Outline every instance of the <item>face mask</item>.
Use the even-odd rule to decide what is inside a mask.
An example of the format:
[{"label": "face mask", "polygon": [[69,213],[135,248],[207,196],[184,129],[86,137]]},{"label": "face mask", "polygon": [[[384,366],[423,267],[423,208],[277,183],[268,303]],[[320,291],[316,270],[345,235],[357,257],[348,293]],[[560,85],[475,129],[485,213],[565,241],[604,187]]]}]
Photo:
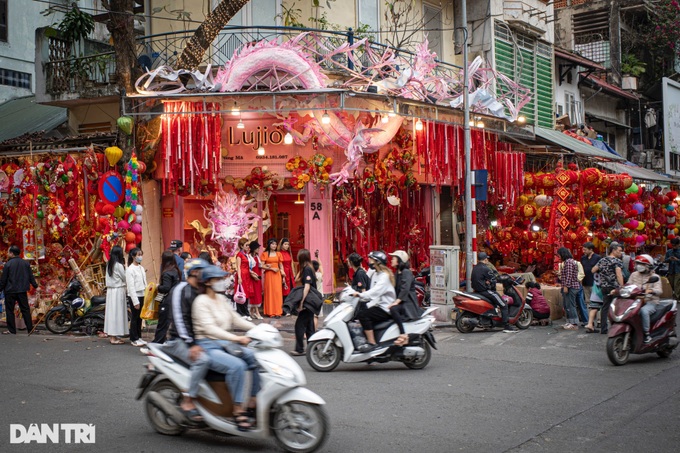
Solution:
[{"label": "face mask", "polygon": [[636,271],[640,273],[645,273],[649,272],[649,270],[646,265],[637,264],[635,267]]},{"label": "face mask", "polygon": [[227,284],[226,280],[222,279],[212,284],[212,290],[218,293],[223,293],[225,292],[227,288]]},{"label": "face mask", "polygon": [[143,261],[143,257],[141,256],[137,256],[136,255],[135,260],[137,263],[141,263]]},{"label": "face mask", "polygon": [[371,263],[368,264],[369,268],[371,269],[375,269],[375,264],[371,262]]}]

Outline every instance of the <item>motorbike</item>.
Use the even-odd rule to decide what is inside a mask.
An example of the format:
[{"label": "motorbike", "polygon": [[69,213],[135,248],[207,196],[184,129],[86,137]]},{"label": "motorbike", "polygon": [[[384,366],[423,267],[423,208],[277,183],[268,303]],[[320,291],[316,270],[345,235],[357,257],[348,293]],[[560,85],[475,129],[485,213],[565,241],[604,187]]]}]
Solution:
[{"label": "motorbike", "polygon": [[[503,326],[501,314],[491,302],[477,293],[470,293],[457,290],[451,290],[454,294],[454,312],[456,328],[462,333],[470,333],[477,327],[487,330]],[[509,323],[522,330],[527,329],[533,321],[533,313],[530,307],[516,290],[517,281],[507,274],[500,275],[499,281],[503,286],[504,295],[502,296],[508,307],[508,313]]]},{"label": "motorbike", "polygon": [[431,313],[438,309],[435,307],[427,308],[418,320],[404,322],[404,328],[409,337],[408,345],[398,346],[393,344],[400,334],[396,323],[390,320],[379,323],[374,326],[374,332],[378,347],[370,351],[360,353],[357,348],[366,341],[362,331],[357,322],[352,328],[350,325],[356,317],[357,311],[360,307],[360,298],[351,287],[347,287],[338,295],[339,305],[325,318],[323,328],[316,332],[308,341],[306,358],[311,367],[320,372],[328,372],[334,370],[341,361],[347,363],[383,363],[398,360],[411,369],[424,369],[431,359],[431,348],[438,349],[431,329],[435,319]]},{"label": "motorbike", "polygon": [[180,409],[183,389],[188,389],[190,377],[189,365],[178,358],[167,354],[162,344],[148,343],[146,353],[149,360],[146,371],[140,382],[136,400],[144,399],[146,415],[150,423],[157,432],[166,435],[179,435],[189,429],[202,429],[245,438],[266,440],[273,436],[279,447],[288,452],[312,452],[321,448],[329,436],[330,428],[328,417],[324,408],[325,402],[321,397],[305,387],[306,379],[303,371],[294,359],[282,351],[283,340],[278,330],[269,324],[261,324],[245,333],[252,340],[250,345],[258,362],[261,381],[261,389],[257,396],[256,423],[252,429],[240,430],[232,418],[232,399],[223,374],[210,371],[200,385],[199,394],[195,404],[204,421],[198,422],[189,420]]},{"label": "motorbike", "polygon": [[60,297],[60,304],[49,310],[45,318],[45,324],[47,329],[54,334],[63,334],[72,330],[79,330],[89,335],[94,335],[103,329],[104,323],[106,296],[94,296],[88,301],[84,300],[80,295],[82,288],[81,283],[73,277]]},{"label": "motorbike", "polygon": [[421,308],[425,308],[430,306],[430,268],[426,267],[419,272],[415,279],[415,287],[417,298],[418,304]]},{"label": "motorbike", "polygon": [[[659,301],[659,306],[657,310],[650,318],[650,335],[652,339],[651,343],[645,344],[640,311],[645,302],[646,295],[643,289],[635,285],[628,285],[618,290],[617,296],[611,304],[609,314],[610,324],[606,349],[609,360],[615,365],[620,366],[627,363],[631,354],[657,353],[660,357],[665,358],[669,357],[678,344],[675,326],[677,311],[677,301],[669,299]],[[652,275],[647,283],[655,283],[659,280],[658,276]]]}]

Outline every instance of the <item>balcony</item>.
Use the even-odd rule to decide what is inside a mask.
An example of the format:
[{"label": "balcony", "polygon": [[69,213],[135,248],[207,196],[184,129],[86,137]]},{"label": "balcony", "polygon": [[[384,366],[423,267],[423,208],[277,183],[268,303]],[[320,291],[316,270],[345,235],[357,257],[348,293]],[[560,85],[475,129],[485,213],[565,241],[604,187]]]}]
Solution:
[{"label": "balcony", "polygon": [[[68,107],[75,105],[106,102],[105,99],[116,100],[119,96],[116,81],[111,78],[115,73],[115,55],[113,50],[100,51],[78,58],[73,58],[66,42],[55,37],[50,37],[37,44],[36,94],[38,102]],[[318,59],[345,43],[353,44],[356,39],[352,32],[338,32],[286,27],[225,27],[207,50],[199,66],[205,69],[209,63],[215,71],[226,63],[240,47],[246,44],[265,40],[282,42],[293,39],[304,32],[308,33],[300,43],[307,52]],[[140,70],[144,71],[166,65],[175,68],[178,58],[195,31],[186,31],[147,36],[138,38],[137,53]],[[324,64],[324,69],[341,79],[347,68],[360,72],[362,66],[367,65],[372,55],[384,53],[389,47],[378,43],[371,43],[370,46],[361,46],[353,52],[354,58],[348,58],[346,54],[340,54]],[[451,77],[458,74],[460,67],[441,62],[436,71],[442,76]],[[415,59],[415,54],[406,50],[391,49],[398,58],[410,63]]]}]

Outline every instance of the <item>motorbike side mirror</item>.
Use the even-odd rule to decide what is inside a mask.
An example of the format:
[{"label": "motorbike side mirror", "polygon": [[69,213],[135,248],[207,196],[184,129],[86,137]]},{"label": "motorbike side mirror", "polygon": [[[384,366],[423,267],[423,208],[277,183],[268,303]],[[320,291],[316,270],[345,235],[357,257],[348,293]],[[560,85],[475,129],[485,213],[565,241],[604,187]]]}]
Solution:
[{"label": "motorbike side mirror", "polygon": [[659,281],[661,279],[656,275],[652,275],[647,281],[647,283],[655,283]]}]

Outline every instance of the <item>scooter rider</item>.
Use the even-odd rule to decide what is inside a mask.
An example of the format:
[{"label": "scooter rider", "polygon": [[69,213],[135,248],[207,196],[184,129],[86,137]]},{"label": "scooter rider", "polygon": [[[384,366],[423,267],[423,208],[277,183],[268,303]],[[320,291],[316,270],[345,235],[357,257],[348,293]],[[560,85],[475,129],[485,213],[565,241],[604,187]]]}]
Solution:
[{"label": "scooter rider", "polygon": [[495,275],[488,265],[488,255],[484,252],[478,252],[478,264],[474,266],[471,277],[471,285],[475,292],[489,300],[494,305],[500,308],[501,312],[502,321],[504,325],[504,332],[516,332],[519,330],[509,323],[508,307],[499,294],[495,291],[496,279]]},{"label": "scooter rider", "polygon": [[360,311],[358,317],[367,338],[367,344],[363,345],[359,348],[359,352],[369,352],[377,346],[374,331],[374,324],[384,321],[392,319],[397,323],[401,335],[405,333],[398,306],[390,307],[396,299],[395,286],[395,279],[393,274],[387,266],[387,255],[382,251],[374,251],[369,253],[368,257],[369,261],[369,267],[375,271],[371,277],[370,289],[362,294],[354,294],[364,300],[368,300],[367,309]]},{"label": "scooter rider", "polygon": [[165,297],[171,300],[170,325],[168,336],[169,340],[165,343],[164,350],[170,354],[190,364],[191,375],[188,392],[183,394],[183,399],[180,406],[188,418],[193,421],[201,421],[201,417],[196,408],[194,401],[198,394],[200,382],[206,375],[210,367],[210,360],[203,348],[195,343],[192,319],[192,305],[197,295],[197,291],[201,270],[208,267],[209,263],[201,259],[192,259],[185,263],[184,272],[185,281],[177,283]]},{"label": "scooter rider", "polygon": [[635,261],[635,271],[629,276],[628,284],[635,285],[644,289],[647,296],[645,299],[645,305],[641,308],[640,313],[644,335],[644,343],[651,343],[652,339],[649,332],[650,328],[650,316],[656,312],[660,298],[658,297],[664,292],[660,278],[656,283],[646,283],[655,274],[653,269],[654,265],[654,260],[650,255],[644,254],[636,257]]}]

